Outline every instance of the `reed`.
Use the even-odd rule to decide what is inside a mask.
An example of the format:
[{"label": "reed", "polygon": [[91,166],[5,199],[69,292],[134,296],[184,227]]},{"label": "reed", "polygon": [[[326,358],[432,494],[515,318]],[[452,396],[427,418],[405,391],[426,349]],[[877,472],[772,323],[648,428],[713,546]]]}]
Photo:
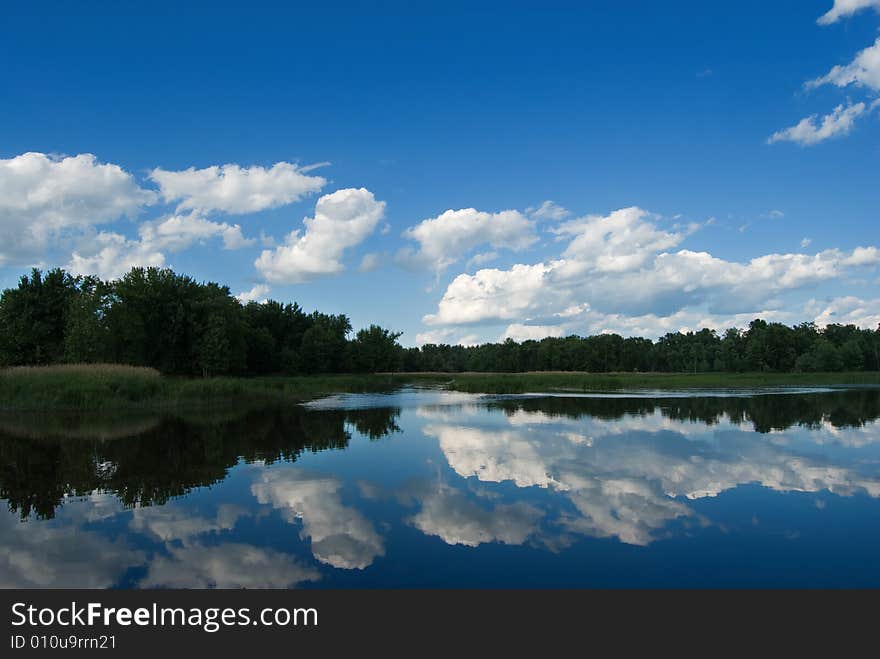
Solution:
[{"label": "reed", "polygon": [[334,393],[353,392],[387,391],[400,386],[406,382],[397,375],[337,375],[292,377],[222,378],[187,378],[162,376],[153,369],[114,364],[71,364],[40,367],[17,367],[0,370],[0,410],[122,410],[134,408],[197,408],[248,405],[269,402],[296,402]]},{"label": "reed", "polygon": [[449,374],[448,388],[464,392],[506,394],[552,392],[614,392],[632,390],[665,390],[688,389],[747,388],[779,386],[817,386],[880,385],[880,373],[874,372],[832,373],[721,373],[588,373],[566,372],[532,372],[511,374],[481,374],[477,373]]},{"label": "reed", "polygon": [[271,402],[294,403],[336,393],[349,393],[391,391],[405,385],[441,387],[465,392],[495,394],[682,389],[841,385],[880,385],[880,372],[835,373],[698,373],[694,374],[538,372],[524,373],[404,373],[292,376],[241,378],[190,378],[162,376],[154,369],[114,364],[71,364],[41,367],[17,367],[0,370],[0,410],[24,410],[115,411],[131,409],[172,410],[246,406]]}]

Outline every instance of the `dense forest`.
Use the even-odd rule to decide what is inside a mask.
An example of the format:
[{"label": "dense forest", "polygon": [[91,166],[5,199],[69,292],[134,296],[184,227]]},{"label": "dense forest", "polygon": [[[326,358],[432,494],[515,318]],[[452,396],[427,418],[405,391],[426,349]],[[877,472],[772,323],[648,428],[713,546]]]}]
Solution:
[{"label": "dense forest", "polygon": [[91,276],[74,276],[62,270],[34,270],[0,295],[0,366],[111,362],[153,367],[166,374],[205,376],[407,371],[481,372],[566,371],[615,372],[732,372],[761,371],[788,372],[880,370],[880,331],[833,323],[821,329],[810,323],[788,326],[756,319],[746,329],[730,328],[720,334],[711,328],[689,333],[670,333],[657,340],[608,334],[462,346],[428,344],[418,348],[402,348],[398,342],[400,334],[374,324],[353,334],[348,316],[306,312],[297,305],[273,301],[241,303],[226,286],[200,282],[167,269],[135,268],[118,280],[107,282]]},{"label": "dense forest", "polygon": [[241,302],[232,295],[228,287],[213,283],[201,283],[167,269],[135,268],[118,280],[106,282],[92,276],[78,277],[56,268],[45,273],[35,270],[21,278],[17,287],[5,290],[0,298],[0,365],[32,365],[109,362],[152,367],[168,375],[254,375],[392,371],[399,367],[401,350],[397,334],[375,326],[353,333],[350,321],[345,315],[307,314],[296,304]]}]

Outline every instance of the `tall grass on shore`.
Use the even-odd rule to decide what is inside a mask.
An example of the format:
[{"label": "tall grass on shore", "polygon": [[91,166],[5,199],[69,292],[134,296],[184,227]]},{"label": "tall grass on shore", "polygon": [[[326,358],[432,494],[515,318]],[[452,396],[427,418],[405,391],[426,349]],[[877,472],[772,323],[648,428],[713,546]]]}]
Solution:
[{"label": "tall grass on shore", "polygon": [[267,402],[296,402],[332,393],[349,392],[386,391],[400,386],[405,382],[395,375],[343,375],[251,378],[187,378],[161,376],[155,369],[113,364],[71,364],[39,367],[17,367],[0,370],[0,410],[114,410],[143,407],[156,408],[176,408],[255,404]]},{"label": "tall grass on shore", "polygon": [[617,392],[630,390],[722,389],[785,386],[880,385],[880,373],[872,372],[834,373],[657,373],[594,373],[573,372],[487,373],[449,374],[447,388],[471,393],[508,394],[548,392]]},{"label": "tall grass on shore", "polygon": [[246,378],[190,378],[162,376],[153,369],[114,364],[72,364],[41,367],[17,367],[0,370],[0,411],[28,411],[55,410],[78,411],[117,411],[130,409],[175,410],[249,406],[267,403],[295,403],[330,394],[391,391],[405,385],[438,386],[464,392],[494,394],[680,389],[842,385],[880,385],[880,372],[834,373],[699,373],[695,374],[542,372],[520,373],[402,373],[260,377]]},{"label": "tall grass on shore", "polygon": [[122,403],[151,400],[159,396],[167,386],[156,369],[113,364],[69,364],[37,367],[14,367],[0,371],[0,407],[7,409],[93,409],[110,408]]}]

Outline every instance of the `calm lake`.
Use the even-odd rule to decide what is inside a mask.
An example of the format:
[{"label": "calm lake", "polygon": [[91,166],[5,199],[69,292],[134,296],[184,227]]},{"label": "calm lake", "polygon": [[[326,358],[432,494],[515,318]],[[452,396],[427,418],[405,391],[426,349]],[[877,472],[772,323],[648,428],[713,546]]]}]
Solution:
[{"label": "calm lake", "polygon": [[102,419],[24,414],[0,416],[0,578],[1,587],[175,588],[524,587],[880,587],[880,389],[616,394],[612,396],[484,396],[409,388],[390,394],[341,395],[299,406],[169,417],[128,415]]}]

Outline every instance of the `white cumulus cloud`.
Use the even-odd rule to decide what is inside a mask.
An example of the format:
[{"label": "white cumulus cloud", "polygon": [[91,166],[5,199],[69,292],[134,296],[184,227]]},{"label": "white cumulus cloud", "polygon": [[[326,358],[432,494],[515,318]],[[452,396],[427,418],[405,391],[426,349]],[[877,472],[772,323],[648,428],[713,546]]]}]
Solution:
[{"label": "white cumulus cloud", "polygon": [[217,236],[221,238],[226,249],[236,249],[252,245],[257,241],[251,239],[247,239],[243,236],[241,228],[238,224],[233,225],[208,220],[195,214],[187,215],[174,215],[160,220],[143,223],[139,228],[139,234],[142,241],[157,248],[167,249],[171,251],[179,251],[187,248],[196,243],[202,243]]},{"label": "white cumulus cloud", "polygon": [[241,292],[236,296],[239,301],[243,303],[246,303],[254,301],[261,302],[265,300],[270,290],[269,286],[265,284],[255,284],[250,290]]},{"label": "white cumulus cloud", "polygon": [[832,24],[843,18],[850,16],[865,9],[871,8],[880,11],[880,0],[834,0],[832,8],[818,19],[817,23],[821,25],[827,25]]},{"label": "white cumulus cloud", "polygon": [[507,327],[500,339],[502,341],[509,339],[520,342],[527,340],[540,340],[547,337],[561,337],[565,332],[564,327],[556,325],[529,325],[517,323],[513,323]]},{"label": "white cumulus cloud", "polygon": [[860,51],[850,64],[843,65],[836,65],[825,75],[807,83],[807,88],[812,88],[827,84],[831,84],[840,87],[844,87],[850,84],[868,88],[876,91],[880,90],[880,36],[874,44]]},{"label": "white cumulus cloud", "polygon": [[221,545],[209,546],[194,544],[182,546],[172,545],[167,546],[168,555],[155,558],[149,565],[149,571],[139,585],[145,588],[172,588],[201,589],[210,588],[233,589],[249,588],[253,589],[292,588],[303,582],[320,580],[320,573],[315,568],[301,564],[295,557],[280,552],[251,545],[227,542]]},{"label": "white cumulus cloud", "polygon": [[[558,520],[568,532],[596,537],[613,537],[624,543],[644,546],[667,534],[666,528],[673,519],[700,518],[686,501],[716,496],[745,484],[757,484],[775,491],[816,492],[826,490],[845,497],[857,494],[880,497],[880,481],[848,466],[849,458],[813,457],[781,442],[771,441],[723,415],[712,427],[666,417],[659,408],[650,413],[626,415],[611,422],[587,415],[576,418],[563,418],[523,409],[505,410],[504,419],[509,425],[479,428],[471,419],[466,425],[446,421],[426,424],[424,434],[436,438],[450,467],[462,478],[475,478],[482,483],[510,483],[519,488],[543,487],[552,496],[568,498],[576,510]],[[474,516],[432,506],[425,530],[453,542],[478,544],[494,537],[492,532],[471,522]],[[842,442],[825,429],[810,433],[811,440],[845,446],[862,446],[865,439],[847,431]],[[525,537],[527,526],[513,537]]]},{"label": "white cumulus cloud", "polygon": [[254,244],[254,239],[245,239],[240,226],[210,221],[193,213],[188,215],[174,215],[158,220],[145,222],[140,225],[137,239],[129,239],[118,233],[105,231],[81,241],[79,248],[73,252],[67,267],[70,271],[79,274],[95,274],[107,279],[117,278],[136,266],[148,267],[153,266],[160,267],[166,264],[166,252],[178,252],[197,244],[204,244],[211,239],[221,238],[225,249],[237,249]]},{"label": "white cumulus cloud", "polygon": [[116,164],[100,163],[92,153],[64,157],[33,152],[28,152],[9,159],[0,159],[0,265],[17,265],[30,263],[55,239],[67,232],[114,221],[122,217],[135,217],[143,207],[157,201],[155,192],[141,188],[130,174]]},{"label": "white cumulus cloud", "polygon": [[738,320],[754,313],[773,314],[779,295],[842,277],[854,268],[871,268],[880,264],[880,250],[873,246],[861,246],[850,251],[831,249],[815,253],[764,254],[745,262],[728,261],[707,253],[684,249],[666,251],[684,238],[683,234],[666,231],[657,226],[658,221],[639,209],[625,209],[603,217],[594,217],[565,224],[557,233],[570,241],[559,258],[532,264],[517,264],[507,269],[487,268],[472,274],[463,273],[454,278],[439,301],[437,311],[422,318],[427,325],[440,326],[437,336],[449,326],[506,322],[511,326],[505,335],[525,338],[585,331],[586,324],[603,332],[601,323],[632,330],[667,326],[670,332],[702,320]]},{"label": "white cumulus cloud", "polygon": [[443,344],[469,346],[480,344],[480,337],[475,334],[462,334],[460,331],[453,328],[444,328],[436,330],[429,330],[416,334],[415,341],[416,345],[420,346],[428,344]]},{"label": "white cumulus cloud", "polygon": [[552,271],[553,266],[540,263],[535,265],[517,264],[508,270],[494,269],[483,269],[472,275],[460,274],[449,285],[439,303],[437,313],[426,315],[423,321],[430,325],[441,324],[460,324],[478,322],[486,320],[510,320],[526,316],[536,306],[542,293],[553,294],[552,287],[545,288],[547,282],[546,275]]},{"label": "white cumulus cloud", "polygon": [[74,274],[95,274],[104,279],[116,279],[135,266],[150,267],[161,267],[165,265],[165,254],[159,250],[138,240],[130,240],[117,232],[100,232],[79,250],[74,252],[66,268]]},{"label": "white cumulus cloud", "polygon": [[264,470],[251,486],[251,491],[261,504],[267,504],[285,512],[287,519],[292,523],[302,522],[301,538],[310,538],[313,556],[320,562],[344,569],[365,569],[379,556],[384,555],[384,543],[370,522],[358,511],[343,504],[341,498],[342,483],[336,478],[307,472],[297,467],[281,467],[271,470]]},{"label": "white cumulus cloud", "polygon": [[398,253],[398,262],[407,265],[427,267],[437,272],[441,272],[481,245],[488,245],[496,249],[522,250],[538,240],[534,232],[534,223],[519,211],[507,210],[496,213],[484,212],[471,208],[448,210],[436,217],[427,219],[405,231],[404,236],[419,243],[419,249],[405,248]]},{"label": "white cumulus cloud", "polygon": [[426,534],[439,537],[447,544],[475,547],[485,543],[496,542],[511,545],[520,545],[536,532],[538,524],[543,515],[542,511],[524,502],[509,504],[497,504],[491,509],[482,508],[459,492],[447,487],[439,486],[422,499],[422,508],[410,521],[413,526]]},{"label": "white cumulus cloud", "polygon": [[287,162],[279,162],[268,168],[260,166],[242,167],[236,164],[227,164],[199,169],[192,167],[185,170],[173,171],[156,168],[150,174],[150,178],[159,186],[163,199],[167,202],[178,202],[177,211],[191,210],[203,212],[218,211],[233,214],[250,213],[278,207],[298,201],[307,194],[320,190],[327,183],[324,178],[307,174],[310,168]]},{"label": "white cumulus cloud", "polygon": [[305,233],[295,229],[286,238],[283,244],[272,250],[264,250],[255,262],[256,267],[269,282],[302,283],[317,276],[333,274],[343,271],[344,267],[340,260],[345,250],[361,243],[372,233],[384,215],[385,202],[376,200],[372,192],[364,188],[356,189],[343,189],[320,197],[316,205],[314,217],[304,219]]},{"label": "white cumulus cloud", "polygon": [[848,134],[853,127],[857,118],[865,112],[866,105],[862,102],[845,106],[839,104],[830,114],[824,115],[820,121],[817,115],[812,115],[803,119],[794,126],[775,132],[768,140],[769,144],[785,141],[789,141],[805,146],[812,146],[830,138]]},{"label": "white cumulus cloud", "polygon": [[854,296],[842,296],[824,302],[812,300],[807,304],[807,312],[813,316],[813,320],[818,326],[823,327],[829,324],[852,324],[865,328],[880,328],[880,298],[868,300],[864,300]]},{"label": "white cumulus cloud", "polygon": [[630,270],[643,264],[655,253],[677,246],[684,238],[684,234],[664,231],[648,220],[650,213],[636,206],[615,211],[606,216],[591,215],[562,224],[554,233],[573,238],[563,253],[563,257],[589,263],[593,269],[599,272],[618,272]]}]

